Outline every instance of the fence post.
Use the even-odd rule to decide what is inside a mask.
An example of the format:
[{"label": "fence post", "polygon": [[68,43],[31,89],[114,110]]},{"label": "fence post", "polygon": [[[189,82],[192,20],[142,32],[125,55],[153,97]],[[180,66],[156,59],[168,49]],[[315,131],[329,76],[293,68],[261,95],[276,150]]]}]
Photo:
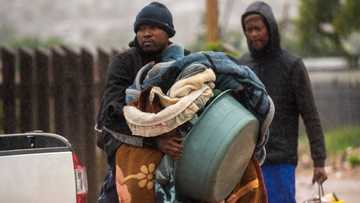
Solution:
[{"label": "fence post", "polygon": [[[64,90],[65,104],[66,108],[65,109],[65,120],[66,124],[69,128],[69,132],[66,135],[73,144],[76,150],[80,149],[81,142],[79,139],[80,135],[79,116],[79,105],[80,107],[79,98],[79,77],[80,59],[79,55],[76,51],[66,47],[63,48],[66,54],[66,61],[64,83]],[[81,153],[78,154],[81,156]]]},{"label": "fence post", "polygon": [[3,47],[0,51],[1,51],[1,57],[3,65],[2,69],[3,79],[2,97],[3,101],[4,119],[4,133],[12,133],[16,132],[16,101],[15,96],[16,98],[15,89],[16,91],[15,84],[16,56],[13,50],[8,49]]},{"label": "fence post", "polygon": [[33,111],[34,103],[34,77],[33,73],[34,69],[34,57],[32,51],[26,48],[20,48],[19,53],[20,85],[20,126],[21,132],[26,132],[34,129],[34,115],[33,117],[34,109]]},{"label": "fence post", "polygon": [[111,51],[111,57],[113,57],[123,52],[124,52],[124,48],[112,48]]},{"label": "fence post", "polygon": [[[106,76],[107,68],[110,62],[110,54],[105,50],[101,48],[99,48],[97,49],[98,57],[98,66],[99,86],[100,91],[98,92],[102,92],[102,91],[104,87]],[[102,94],[97,94],[100,95]]]},{"label": "fence post", "polygon": [[80,103],[82,104],[80,110],[79,115],[81,123],[82,133],[81,132],[82,147],[81,151],[83,151],[84,159],[88,174],[89,190],[88,194],[89,200],[95,200],[97,195],[97,173],[98,167],[96,166],[95,153],[95,146],[94,123],[94,114],[95,116],[94,107],[94,90],[93,86],[94,78],[94,58],[92,53],[85,49],[81,49],[81,62],[80,73]]},{"label": "fence post", "polygon": [[37,100],[37,107],[36,105],[37,112],[36,116],[37,124],[36,128],[44,131],[47,132],[50,130],[50,120],[49,107],[50,109],[49,101],[50,97],[49,96],[49,80],[50,58],[49,53],[47,50],[41,49],[36,49],[35,53],[36,61],[36,78]]},{"label": "fence post", "polygon": [[[110,55],[109,51],[106,50],[98,47],[97,52],[98,59],[97,64],[97,76],[96,95],[96,112],[99,112],[100,107],[101,103],[101,98],[103,94],[105,84],[107,68],[108,68],[110,61]],[[106,172],[107,161],[106,160],[103,151],[102,151],[97,148],[99,150],[96,150],[97,170],[98,184],[101,185],[101,181],[104,176],[105,176]]]},{"label": "fence post", "polygon": [[53,60],[52,61],[53,73],[52,71],[53,77],[53,85],[54,107],[54,120],[55,132],[61,135],[66,135],[66,136],[70,133],[67,125],[65,125],[65,114],[66,108],[64,96],[64,89],[65,83],[64,85],[65,69],[66,66],[65,61],[65,54],[63,50],[59,47],[52,49]]}]

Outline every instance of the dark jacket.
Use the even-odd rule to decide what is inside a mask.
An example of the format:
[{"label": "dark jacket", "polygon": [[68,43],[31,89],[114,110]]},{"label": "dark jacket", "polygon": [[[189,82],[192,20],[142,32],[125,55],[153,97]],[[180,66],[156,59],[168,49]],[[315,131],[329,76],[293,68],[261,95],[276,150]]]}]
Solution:
[{"label": "dark jacket", "polygon": [[277,24],[271,9],[268,5],[261,2],[254,2],[247,10],[242,17],[242,24],[244,30],[244,18],[248,15],[254,13],[261,15],[266,22],[269,34],[269,41],[266,47],[260,51],[255,50],[248,44],[250,52],[244,55],[240,58],[239,63],[247,65],[253,69],[265,86],[275,105],[275,115],[270,128],[270,135],[269,140],[266,146],[267,156],[264,164],[279,163],[284,163],[297,164],[298,156],[297,158],[298,137],[299,115],[302,116],[310,142],[311,154],[315,166],[324,166],[326,156],[324,138],[318,113],[316,108],[309,78],[307,71],[301,58],[293,55],[286,51],[281,49]]},{"label": "dark jacket", "polygon": [[[123,115],[123,108],[125,104],[125,89],[132,85],[137,73],[140,69],[143,66],[151,61],[160,62],[161,58],[161,53],[155,54],[148,54],[143,52],[136,43],[131,43],[129,49],[113,57],[113,58],[108,68],[104,93],[101,102],[99,113],[97,119],[97,127],[101,129],[107,128],[116,133],[120,133],[125,135],[129,135],[125,140],[130,140],[128,144],[140,147],[156,147],[155,138],[144,138],[131,135],[130,129],[128,127],[125,119]],[[112,155],[121,143],[119,140],[115,139],[107,133],[105,133],[102,147],[108,155]],[[187,50],[184,50],[185,54],[189,54]]]},{"label": "dark jacket", "polygon": [[[142,66],[151,61],[159,61],[159,54],[145,54],[141,49],[135,46],[113,57],[107,71],[105,87],[97,120],[97,127],[101,129],[105,127],[119,133],[130,135],[132,135],[128,127],[125,119],[123,115],[123,107],[125,104],[125,91],[133,82],[137,72]],[[121,143],[107,134],[105,133],[103,148],[108,155],[114,153],[117,148]],[[142,144],[143,142],[152,145],[155,140],[141,138],[139,137],[141,147],[147,144]]]}]

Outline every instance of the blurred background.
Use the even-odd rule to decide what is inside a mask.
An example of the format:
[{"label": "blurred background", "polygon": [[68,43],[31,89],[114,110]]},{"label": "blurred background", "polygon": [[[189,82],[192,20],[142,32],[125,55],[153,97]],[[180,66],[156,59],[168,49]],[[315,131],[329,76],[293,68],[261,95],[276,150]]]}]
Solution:
[{"label": "blurred background", "polygon": [[[134,37],[133,24],[136,14],[142,7],[151,2],[147,0],[109,0],[105,1],[87,0],[30,0],[0,0],[0,70],[1,92],[0,129],[3,133],[22,132],[37,129],[62,134],[70,140],[89,169],[89,202],[94,202],[101,183],[106,165],[102,152],[95,147],[95,134],[92,129],[102,90],[106,68],[112,55],[122,51]],[[360,72],[359,64],[360,48],[360,0],[266,0],[272,7],[279,24],[283,47],[303,57],[309,72],[317,105],[325,132],[327,148],[329,155],[327,170],[332,174],[325,188],[337,193],[348,202],[356,202],[360,197],[358,184],[360,180]],[[225,51],[237,58],[248,50],[241,26],[241,15],[252,0],[158,0],[168,6],[173,15],[176,34],[171,40],[192,51],[205,50]],[[312,163],[309,154],[308,143],[302,126],[299,149],[300,155],[297,196],[300,202],[317,192],[310,184]]]}]

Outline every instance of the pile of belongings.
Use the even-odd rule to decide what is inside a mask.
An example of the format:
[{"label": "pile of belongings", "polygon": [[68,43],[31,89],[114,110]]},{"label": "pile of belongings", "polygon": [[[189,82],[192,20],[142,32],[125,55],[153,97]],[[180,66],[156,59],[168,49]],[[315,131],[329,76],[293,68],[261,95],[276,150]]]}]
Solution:
[{"label": "pile of belongings", "polygon": [[[133,85],[126,90],[126,101],[127,105],[123,107],[124,116],[133,135],[144,137],[153,137],[168,134],[177,134],[184,137],[191,128],[191,120],[199,116],[216,91],[232,90],[232,95],[248,110],[258,119],[260,123],[258,140],[255,151],[257,160],[261,163],[266,155],[264,146],[268,137],[268,129],[274,114],[274,106],[262,83],[252,71],[246,66],[237,64],[234,59],[222,52],[197,52],[184,56],[183,48],[173,43],[163,53],[161,63],[148,63],[139,70]],[[176,194],[174,172],[177,163],[168,156],[147,150],[142,153],[147,154],[153,153],[156,160],[148,161],[140,166],[140,171],[146,175],[151,171],[155,173],[155,177],[147,182],[143,181],[139,186],[146,187],[150,190],[155,188],[156,202],[187,202],[186,198],[181,200]],[[135,173],[127,171],[122,168],[122,179],[124,183],[131,177],[136,177],[128,174]]]}]

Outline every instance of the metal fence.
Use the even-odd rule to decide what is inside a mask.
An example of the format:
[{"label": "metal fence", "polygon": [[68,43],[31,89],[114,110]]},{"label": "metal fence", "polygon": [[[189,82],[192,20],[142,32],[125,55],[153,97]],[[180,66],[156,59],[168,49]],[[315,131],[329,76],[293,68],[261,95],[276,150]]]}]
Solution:
[{"label": "metal fence", "polygon": [[345,126],[360,126],[360,79],[356,82],[345,82],[329,81],[318,83],[313,84],[312,88],[313,88],[314,95],[317,106],[322,124],[325,130],[329,130]]}]

